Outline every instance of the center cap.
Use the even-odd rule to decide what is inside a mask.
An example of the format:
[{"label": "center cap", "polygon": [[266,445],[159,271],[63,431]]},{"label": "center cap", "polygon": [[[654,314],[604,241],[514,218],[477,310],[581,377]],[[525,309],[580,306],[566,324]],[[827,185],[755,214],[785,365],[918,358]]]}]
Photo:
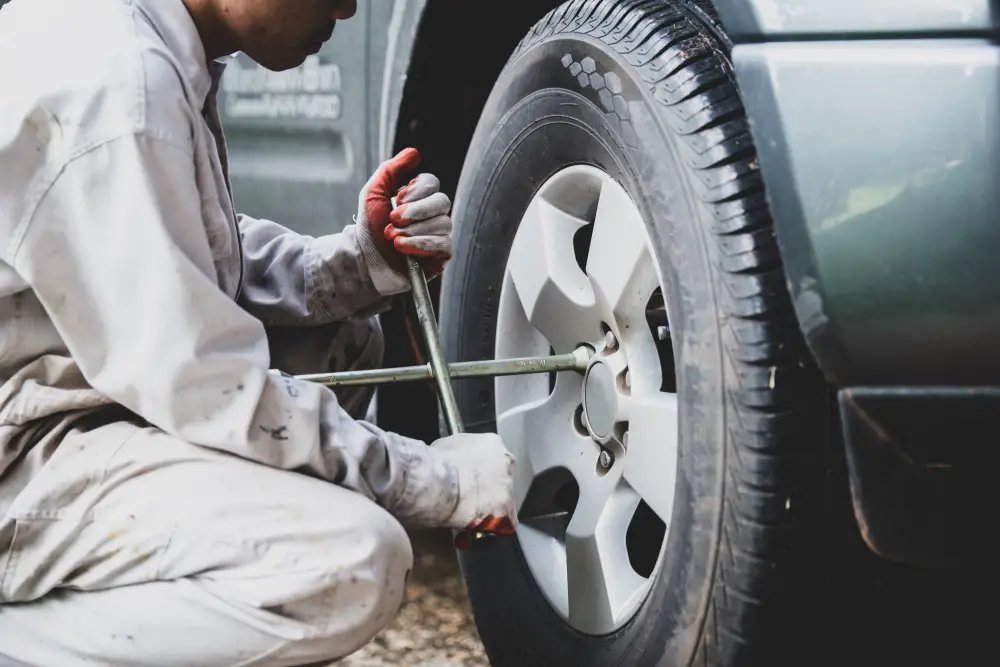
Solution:
[{"label": "center cap", "polygon": [[617,400],[617,391],[615,378],[611,370],[603,363],[597,363],[590,367],[586,378],[584,394],[584,410],[588,429],[594,439],[605,440],[611,433],[615,423]]}]

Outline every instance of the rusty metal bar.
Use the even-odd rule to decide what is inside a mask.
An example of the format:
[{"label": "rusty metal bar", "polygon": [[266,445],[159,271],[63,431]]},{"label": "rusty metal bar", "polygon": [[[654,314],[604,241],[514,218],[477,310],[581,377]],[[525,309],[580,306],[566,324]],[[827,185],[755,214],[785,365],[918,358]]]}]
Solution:
[{"label": "rusty metal bar", "polygon": [[[581,374],[585,372],[592,353],[588,348],[582,347],[570,354],[541,357],[453,363],[447,365],[451,379],[513,376],[573,371]],[[432,381],[434,377],[430,364],[420,366],[389,368],[324,374],[302,375],[297,378],[331,387],[350,386],[361,386],[413,382]]]}]

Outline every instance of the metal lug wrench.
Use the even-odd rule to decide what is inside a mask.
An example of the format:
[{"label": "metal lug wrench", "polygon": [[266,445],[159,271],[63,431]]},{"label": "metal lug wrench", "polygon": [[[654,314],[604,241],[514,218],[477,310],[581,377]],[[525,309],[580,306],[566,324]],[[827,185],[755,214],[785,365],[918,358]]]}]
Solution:
[{"label": "metal lug wrench", "polygon": [[[571,353],[552,356],[464,362],[449,364],[444,361],[443,348],[429,291],[423,271],[416,261],[408,258],[408,269],[415,304],[430,360],[430,364],[409,367],[389,368],[293,376],[297,379],[332,387],[361,386],[434,380],[437,386],[448,430],[453,435],[463,432],[464,427],[454,394],[451,379],[512,376],[551,373],[571,371],[584,375],[595,350],[587,345],[582,345]],[[455,547],[464,550],[470,548],[476,542],[496,534],[481,528],[456,532]]]},{"label": "metal lug wrench", "polygon": [[[551,356],[451,363],[447,364],[451,379],[490,378],[572,371],[584,375],[595,350],[587,346],[582,346],[568,354]],[[364,386],[426,381],[436,379],[429,363],[417,366],[371,369],[318,374],[298,375],[296,379],[320,384],[330,387]]]},{"label": "metal lug wrench", "polygon": [[[464,426],[456,400],[451,380],[450,370],[445,360],[443,347],[425,275],[418,262],[413,257],[407,257],[408,270],[415,304],[419,321],[424,335],[429,361],[441,402],[447,428],[450,434],[455,435],[464,432]],[[464,550],[469,549],[476,543],[495,534],[479,528],[474,528],[457,531],[454,538],[455,547]]]}]

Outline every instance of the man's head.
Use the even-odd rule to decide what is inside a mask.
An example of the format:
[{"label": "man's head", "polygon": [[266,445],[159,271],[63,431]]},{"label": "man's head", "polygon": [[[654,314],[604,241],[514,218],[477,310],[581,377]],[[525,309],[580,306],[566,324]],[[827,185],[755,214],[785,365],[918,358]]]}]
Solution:
[{"label": "man's head", "polygon": [[277,71],[285,70],[300,65],[306,57],[317,52],[332,35],[336,21],[351,18],[357,11],[357,0],[183,0],[197,25],[209,57],[214,58],[241,50],[265,68]]}]

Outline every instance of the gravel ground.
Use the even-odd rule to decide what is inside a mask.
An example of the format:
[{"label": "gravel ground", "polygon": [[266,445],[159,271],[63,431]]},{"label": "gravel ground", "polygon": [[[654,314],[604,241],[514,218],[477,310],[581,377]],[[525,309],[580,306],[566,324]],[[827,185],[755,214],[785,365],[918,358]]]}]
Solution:
[{"label": "gravel ground", "polygon": [[450,533],[433,531],[413,534],[414,566],[407,588],[407,599],[392,625],[367,646],[345,660],[335,663],[337,667],[490,667],[477,633],[468,604],[464,585],[455,554],[450,545]]}]

